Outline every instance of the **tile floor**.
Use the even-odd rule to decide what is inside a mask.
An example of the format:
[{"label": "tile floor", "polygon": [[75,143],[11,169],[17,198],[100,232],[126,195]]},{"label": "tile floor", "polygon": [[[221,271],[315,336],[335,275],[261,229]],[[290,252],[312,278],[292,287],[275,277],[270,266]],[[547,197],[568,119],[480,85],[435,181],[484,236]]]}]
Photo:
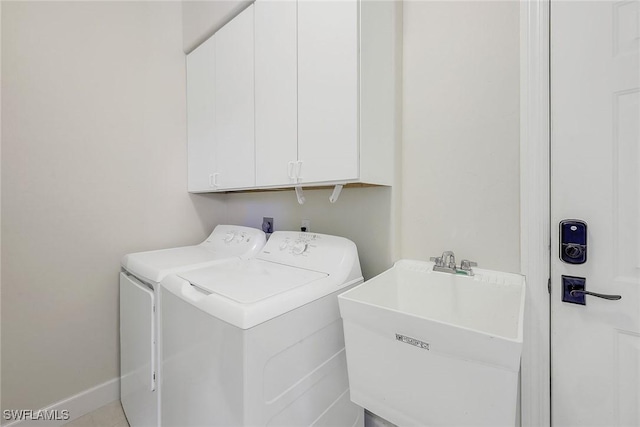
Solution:
[{"label": "tile floor", "polygon": [[115,401],[111,403],[82,416],[66,424],[65,427],[130,427],[125,417],[120,401]]}]

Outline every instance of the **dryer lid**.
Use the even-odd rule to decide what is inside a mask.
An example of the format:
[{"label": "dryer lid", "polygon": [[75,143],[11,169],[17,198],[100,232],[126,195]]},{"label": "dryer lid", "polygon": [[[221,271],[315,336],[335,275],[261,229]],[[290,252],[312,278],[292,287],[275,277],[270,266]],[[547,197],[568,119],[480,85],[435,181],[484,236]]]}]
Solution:
[{"label": "dryer lid", "polygon": [[124,256],[122,262],[122,266],[132,274],[153,284],[159,282],[168,275],[182,271],[186,269],[205,267],[213,262],[217,262],[230,259],[229,255],[220,251],[215,251],[203,246],[198,245],[196,246],[191,246],[167,249],[129,254]]},{"label": "dryer lid", "polygon": [[245,261],[238,260],[221,265],[186,272],[179,275],[193,285],[207,292],[217,294],[241,304],[253,304],[327,277],[327,274],[256,259]]},{"label": "dryer lid", "polygon": [[123,257],[121,264],[127,271],[137,277],[153,284],[159,283],[162,279],[168,275],[191,269],[204,267],[233,259],[252,257],[260,251],[266,242],[264,233],[260,230],[240,226],[218,225],[207,239],[200,245],[173,248],[128,254]]}]

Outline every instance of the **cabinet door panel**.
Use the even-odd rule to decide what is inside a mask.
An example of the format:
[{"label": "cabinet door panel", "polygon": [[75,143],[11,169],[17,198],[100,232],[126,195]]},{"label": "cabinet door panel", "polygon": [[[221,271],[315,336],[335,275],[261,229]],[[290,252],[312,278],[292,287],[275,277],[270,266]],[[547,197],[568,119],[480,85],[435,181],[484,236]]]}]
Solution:
[{"label": "cabinet door panel", "polygon": [[217,163],[219,189],[251,187],[255,185],[254,103],[254,8],[253,4],[216,33],[216,70],[215,83],[216,105],[216,132],[218,152]]},{"label": "cabinet door panel", "polygon": [[188,190],[193,192],[213,190],[211,176],[215,171],[216,148],[215,127],[215,43],[213,36],[186,57],[187,77],[187,114],[188,146]]},{"label": "cabinet door panel", "polygon": [[316,182],[358,178],[358,6],[355,0],[336,1],[298,1],[298,155],[301,162],[301,182]]},{"label": "cabinet door panel", "polygon": [[255,4],[255,130],[256,156],[256,186],[283,185],[292,183],[288,173],[288,163],[297,160],[297,26],[296,18],[297,8],[296,1],[268,0],[258,0]]}]

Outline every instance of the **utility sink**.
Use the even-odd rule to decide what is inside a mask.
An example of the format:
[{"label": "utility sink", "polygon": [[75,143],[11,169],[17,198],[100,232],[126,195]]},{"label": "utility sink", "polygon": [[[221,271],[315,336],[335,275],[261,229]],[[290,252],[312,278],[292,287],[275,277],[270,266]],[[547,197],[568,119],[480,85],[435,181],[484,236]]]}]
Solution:
[{"label": "utility sink", "polygon": [[340,311],[343,319],[351,398],[356,403],[398,425],[443,426],[513,426],[516,421],[516,406],[519,368],[523,337],[523,324],[525,293],[525,278],[519,275],[475,268],[473,276],[433,271],[433,262],[400,260],[389,270],[339,296]]}]

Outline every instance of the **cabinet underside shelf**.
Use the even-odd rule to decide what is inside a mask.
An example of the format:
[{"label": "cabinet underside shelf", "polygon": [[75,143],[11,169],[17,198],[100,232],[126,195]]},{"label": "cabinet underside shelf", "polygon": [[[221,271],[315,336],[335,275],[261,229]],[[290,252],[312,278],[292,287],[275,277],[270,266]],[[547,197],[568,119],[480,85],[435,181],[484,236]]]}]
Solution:
[{"label": "cabinet underside shelf", "polygon": [[[197,194],[215,193],[218,194],[247,193],[263,192],[286,191],[294,191],[294,186],[289,187],[267,188],[248,189],[238,190],[222,191],[200,192],[192,192],[190,193]],[[381,187],[390,187],[390,186],[374,184],[360,183],[348,183],[344,184],[344,188],[358,188]],[[305,191],[331,189],[335,188],[335,184],[333,185],[306,186],[302,186]]]}]

